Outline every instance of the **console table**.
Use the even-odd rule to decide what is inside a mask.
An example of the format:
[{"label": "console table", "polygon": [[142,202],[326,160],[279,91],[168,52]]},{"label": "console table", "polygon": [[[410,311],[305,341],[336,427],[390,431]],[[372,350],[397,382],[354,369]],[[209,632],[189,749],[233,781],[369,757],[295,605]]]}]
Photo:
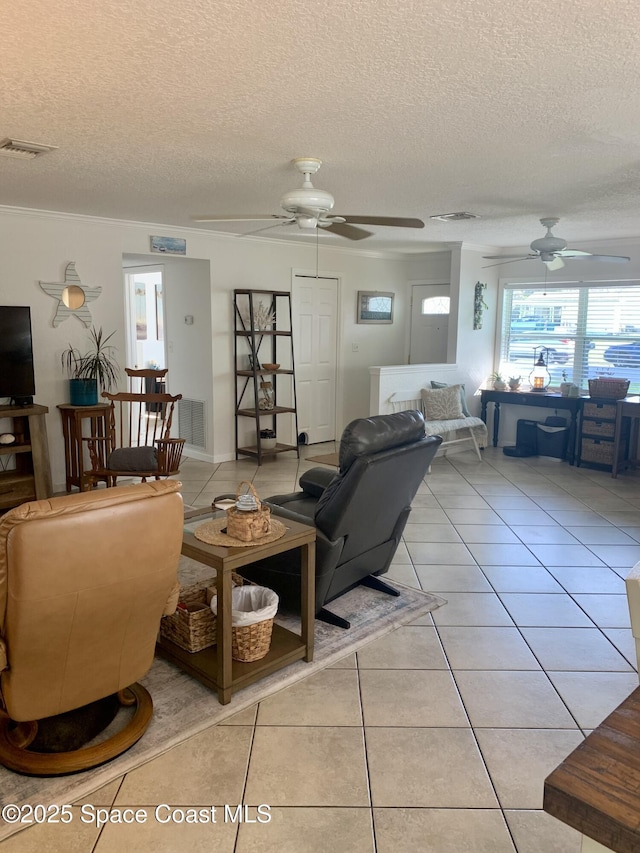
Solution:
[{"label": "console table", "polygon": [[568,410],[570,417],[567,457],[571,465],[574,461],[575,449],[577,416],[580,409],[583,398],[562,396],[558,393],[547,393],[520,391],[502,391],[483,389],[481,393],[481,418],[486,424],[487,420],[487,403],[494,403],[493,424],[493,446],[497,448],[498,444],[500,417],[500,408],[502,404]]}]

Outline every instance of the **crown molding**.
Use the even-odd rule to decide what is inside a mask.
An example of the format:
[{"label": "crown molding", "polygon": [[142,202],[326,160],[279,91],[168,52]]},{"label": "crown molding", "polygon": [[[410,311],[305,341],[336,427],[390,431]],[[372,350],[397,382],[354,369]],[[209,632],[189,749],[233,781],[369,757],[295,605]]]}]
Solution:
[{"label": "crown molding", "polygon": [[[134,220],[118,219],[67,212],[42,209],[28,208],[0,205],[0,214],[32,218],[64,221],[77,223],[82,222],[103,227],[136,229],[151,234],[159,232],[167,236],[192,237],[225,241],[232,240],[237,241],[240,237],[236,234],[186,226],[179,226],[165,223],[145,222]],[[415,250],[365,249],[354,246],[332,245],[320,242],[319,247],[321,251],[328,250],[339,254],[354,255],[387,260],[406,260]],[[242,242],[246,241],[271,244],[275,243],[284,247],[306,248],[312,250],[316,250],[316,242],[309,240],[299,241],[260,237],[256,235],[241,236]]]}]

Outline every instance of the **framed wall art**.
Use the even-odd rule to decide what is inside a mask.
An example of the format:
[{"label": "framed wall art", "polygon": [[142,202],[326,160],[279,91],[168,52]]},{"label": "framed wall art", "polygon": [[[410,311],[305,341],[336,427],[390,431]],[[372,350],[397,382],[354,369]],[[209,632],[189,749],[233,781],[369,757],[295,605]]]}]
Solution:
[{"label": "framed wall art", "polygon": [[150,244],[151,252],[166,253],[182,255],[186,255],[186,239],[182,238],[150,236]]},{"label": "framed wall art", "polygon": [[358,291],[357,298],[357,324],[393,324],[393,306],[395,294],[391,292],[367,291]]}]

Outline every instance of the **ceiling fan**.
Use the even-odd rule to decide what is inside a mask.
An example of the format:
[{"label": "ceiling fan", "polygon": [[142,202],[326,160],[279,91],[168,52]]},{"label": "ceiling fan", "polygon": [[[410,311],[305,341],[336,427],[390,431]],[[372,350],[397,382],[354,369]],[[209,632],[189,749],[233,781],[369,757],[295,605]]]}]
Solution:
[{"label": "ceiling fan", "polygon": [[276,223],[257,230],[262,231],[270,228],[296,224],[301,230],[314,230],[318,228],[351,240],[360,240],[370,236],[373,232],[353,226],[360,225],[377,225],[408,228],[424,228],[424,222],[415,218],[405,218],[331,214],[334,204],[334,197],[326,191],[314,188],[311,178],[320,168],[322,161],[316,158],[305,157],[293,159],[292,163],[304,177],[302,187],[285,193],[280,200],[281,207],[286,211],[286,215],[278,214],[250,215],[204,215],[191,217],[195,222],[276,221]]},{"label": "ceiling fan", "polygon": [[539,221],[547,230],[546,235],[533,241],[530,245],[531,252],[527,255],[508,255],[484,256],[485,259],[496,260],[502,263],[488,265],[489,267],[517,261],[532,259],[541,260],[546,266],[548,270],[557,270],[565,267],[564,260],[594,260],[619,263],[627,263],[631,258],[624,256],[601,255],[575,250],[568,250],[566,241],[553,235],[551,229],[560,222],[558,218],[543,218]]}]

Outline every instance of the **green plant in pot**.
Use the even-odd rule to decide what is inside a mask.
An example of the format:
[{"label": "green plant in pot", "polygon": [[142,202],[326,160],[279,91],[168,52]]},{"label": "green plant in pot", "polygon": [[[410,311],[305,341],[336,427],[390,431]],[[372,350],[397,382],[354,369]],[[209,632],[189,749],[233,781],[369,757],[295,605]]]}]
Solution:
[{"label": "green plant in pot", "polygon": [[499,372],[495,372],[489,375],[489,381],[492,382],[494,390],[506,390],[507,386],[503,376]]},{"label": "green plant in pot", "polygon": [[266,428],[260,430],[261,445],[265,449],[272,449],[277,446],[277,442],[276,433],[273,429]]},{"label": "green plant in pot", "polygon": [[98,401],[98,389],[109,391],[117,384],[120,370],[115,357],[116,348],[108,343],[116,332],[104,336],[102,328],[96,330],[93,326],[89,333],[90,346],[84,355],[77,348],[70,344],[60,357],[63,370],[70,380],[70,404],[75,405],[96,405]]}]

